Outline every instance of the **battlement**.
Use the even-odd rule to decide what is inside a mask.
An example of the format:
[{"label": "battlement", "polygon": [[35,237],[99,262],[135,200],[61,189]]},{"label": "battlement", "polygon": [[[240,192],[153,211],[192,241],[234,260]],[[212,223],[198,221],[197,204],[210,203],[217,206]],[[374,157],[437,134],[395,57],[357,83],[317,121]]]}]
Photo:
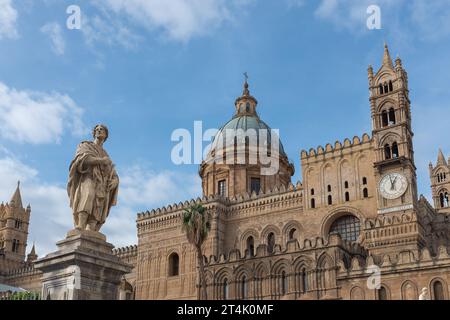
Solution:
[{"label": "battlement", "polygon": [[42,272],[34,268],[34,265],[28,265],[18,268],[9,270],[4,273],[4,276],[11,279],[12,278],[22,277],[27,276],[36,275],[41,273]]},{"label": "battlement", "polygon": [[303,190],[301,182],[297,182],[295,186],[291,183],[286,187],[283,185],[275,188],[264,193],[257,194],[253,191],[251,194],[247,193],[229,198],[216,194],[216,195],[200,197],[176,204],[170,205],[137,214],[137,218],[138,224],[150,218],[162,217],[163,216],[167,218],[176,217],[179,212],[188,208],[193,205],[201,203],[207,206],[212,203],[216,203],[228,206],[239,205],[239,204],[251,206],[252,201],[260,201],[271,197],[271,201],[283,200],[286,198],[280,196],[288,193],[287,197],[298,197]]},{"label": "battlement", "polygon": [[415,267],[420,267],[423,269],[428,267],[432,268],[438,266],[450,266],[450,258],[448,250],[445,246],[440,246],[437,255],[431,257],[429,250],[425,248],[419,251],[407,250],[395,253],[386,254],[378,257],[376,256],[368,256],[362,264],[360,259],[354,258],[352,259],[350,267],[347,269],[342,259],[337,262],[339,267],[338,276],[344,277],[350,275],[368,275],[374,273],[373,266],[376,266],[380,268],[382,273],[392,272],[394,273],[402,269],[409,269]]},{"label": "battlement", "polygon": [[254,255],[250,256],[247,250],[244,255],[239,249],[231,249],[228,254],[222,254],[218,257],[212,254],[206,261],[206,266],[218,264],[224,264],[232,262],[235,262],[251,258],[261,258],[291,253],[308,251],[309,250],[313,250],[335,246],[339,247],[353,255],[363,256],[367,256],[367,251],[357,243],[348,241],[341,238],[338,233],[332,234],[326,239],[322,237],[318,237],[311,239],[305,239],[301,245],[297,240],[292,240],[288,241],[284,250],[283,251],[279,244],[274,246],[274,251],[270,253],[266,244],[262,244],[257,247]]},{"label": "battlement", "polygon": [[136,245],[132,245],[130,246],[122,247],[113,249],[113,254],[118,256],[121,257],[131,255],[137,255],[138,246]]},{"label": "battlement", "polygon": [[353,137],[352,142],[350,139],[346,138],[342,144],[339,140],[335,142],[334,147],[329,143],[324,146],[326,147],[318,146],[317,149],[312,148],[308,151],[304,150],[301,151],[301,160],[307,160],[311,158],[316,158],[317,156],[329,154],[331,153],[342,152],[347,149],[351,149],[362,145],[371,142],[370,136],[365,132],[360,139],[357,135]]}]

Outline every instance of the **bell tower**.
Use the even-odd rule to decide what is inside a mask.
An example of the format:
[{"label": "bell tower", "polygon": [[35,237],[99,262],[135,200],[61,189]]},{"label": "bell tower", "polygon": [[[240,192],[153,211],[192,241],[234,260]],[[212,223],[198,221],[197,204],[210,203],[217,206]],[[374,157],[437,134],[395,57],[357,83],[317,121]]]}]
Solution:
[{"label": "bell tower", "polygon": [[0,257],[0,270],[10,269],[21,265],[25,260],[25,256],[27,243],[29,222],[31,211],[31,207],[24,208],[22,204],[22,199],[20,191],[20,183],[18,183],[17,187],[9,203],[4,204],[0,204],[0,254],[4,257]]},{"label": "bell tower", "polygon": [[[448,214],[450,213],[450,166],[446,160],[442,151],[439,149],[437,161],[435,166],[430,162],[429,166],[429,170],[431,183],[432,194],[434,206],[439,213],[443,213]],[[449,160],[450,163],[450,157]]]},{"label": "bell tower", "polygon": [[372,131],[376,156],[374,166],[377,184],[378,204],[378,214],[409,210],[417,206],[417,189],[416,168],[414,162],[414,155],[412,139],[413,135],[411,124],[411,115],[407,73],[403,68],[401,59],[397,56],[394,66],[389,51],[388,47],[385,43],[382,65],[375,75],[370,65],[368,71],[372,125]]}]

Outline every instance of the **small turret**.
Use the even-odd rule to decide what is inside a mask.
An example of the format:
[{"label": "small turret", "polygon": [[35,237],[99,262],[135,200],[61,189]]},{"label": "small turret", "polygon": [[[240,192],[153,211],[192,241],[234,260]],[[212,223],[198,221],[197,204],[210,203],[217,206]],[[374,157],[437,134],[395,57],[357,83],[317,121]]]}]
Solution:
[{"label": "small turret", "polygon": [[27,263],[31,263],[37,260],[38,259],[38,255],[36,253],[35,248],[35,244],[33,241],[33,245],[32,248],[30,252],[27,256]]}]

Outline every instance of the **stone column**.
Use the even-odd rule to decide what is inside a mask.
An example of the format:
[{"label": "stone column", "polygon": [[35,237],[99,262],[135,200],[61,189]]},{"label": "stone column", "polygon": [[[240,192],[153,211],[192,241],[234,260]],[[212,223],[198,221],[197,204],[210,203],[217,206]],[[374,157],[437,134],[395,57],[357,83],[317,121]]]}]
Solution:
[{"label": "stone column", "polygon": [[35,261],[35,268],[43,272],[42,281],[42,299],[61,300],[115,300],[119,299],[119,288],[122,276],[127,273],[131,272],[133,267],[121,261],[117,256],[112,253],[114,246],[106,241],[106,237],[101,232],[73,230],[67,234],[67,238],[57,243],[58,250],[49,254],[43,258]]}]

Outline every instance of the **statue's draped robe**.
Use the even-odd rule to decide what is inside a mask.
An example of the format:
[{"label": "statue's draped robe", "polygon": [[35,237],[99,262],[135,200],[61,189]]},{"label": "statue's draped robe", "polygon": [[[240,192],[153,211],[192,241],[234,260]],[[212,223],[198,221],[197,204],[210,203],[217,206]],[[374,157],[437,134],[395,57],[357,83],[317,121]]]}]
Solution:
[{"label": "statue's draped robe", "polygon": [[78,226],[78,213],[86,211],[89,215],[88,220],[97,220],[97,232],[105,221],[109,213],[111,206],[116,205],[118,192],[118,187],[108,191],[108,184],[113,179],[118,179],[117,173],[113,167],[100,165],[91,166],[87,166],[85,162],[87,158],[92,157],[98,158],[109,157],[107,153],[101,146],[89,141],[84,141],[78,145],[74,160],[71,162],[69,170],[69,179],[67,189],[70,200],[70,206],[73,210],[75,226]]}]

